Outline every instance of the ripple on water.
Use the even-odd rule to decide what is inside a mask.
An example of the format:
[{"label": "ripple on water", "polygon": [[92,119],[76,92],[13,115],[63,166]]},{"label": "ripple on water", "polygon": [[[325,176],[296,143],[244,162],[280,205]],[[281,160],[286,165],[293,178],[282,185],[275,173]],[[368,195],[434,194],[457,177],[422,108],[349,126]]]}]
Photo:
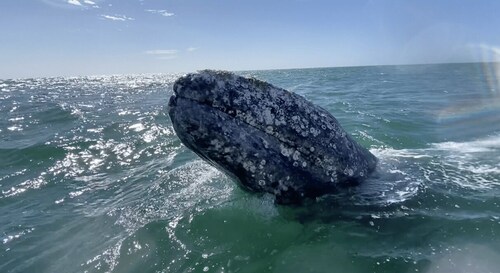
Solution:
[{"label": "ripple on water", "polygon": [[[169,232],[178,228],[179,221],[191,213],[196,214],[226,201],[234,190],[234,185],[218,171],[202,161],[194,161],[186,163],[167,171],[161,171],[155,174],[150,181],[138,182],[140,187],[146,186],[146,191],[140,192],[141,196],[132,198],[131,202],[122,202],[130,199],[126,196],[134,193],[134,191],[139,192],[138,188],[128,192],[118,193],[115,197],[114,203],[106,205],[115,208],[107,213],[110,217],[116,218],[116,224],[122,226],[126,231],[128,235],[103,253],[87,261],[86,268],[92,268],[103,267],[111,269],[118,265],[120,269],[128,264],[134,268],[144,266],[145,261],[150,262],[147,258],[141,262],[134,260],[134,265],[129,264],[131,255],[147,255],[148,251],[158,252],[168,248],[172,244],[182,247],[183,243]],[[163,241],[168,239],[169,243],[150,242],[151,239]],[[144,233],[149,234],[147,238],[137,239]],[[192,251],[185,247],[184,251]],[[155,259],[155,255],[150,257]]]}]

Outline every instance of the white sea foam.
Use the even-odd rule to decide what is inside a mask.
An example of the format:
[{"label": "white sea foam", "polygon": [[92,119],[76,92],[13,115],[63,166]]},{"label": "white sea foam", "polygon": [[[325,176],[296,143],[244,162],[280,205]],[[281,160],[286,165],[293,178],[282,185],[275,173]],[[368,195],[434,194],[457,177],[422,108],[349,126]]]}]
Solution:
[{"label": "white sea foam", "polygon": [[7,128],[9,131],[22,131],[23,129],[22,127],[18,126],[11,126]]},{"label": "white sea foam", "polygon": [[425,150],[417,149],[396,149],[388,147],[381,147],[377,148],[373,148],[369,151],[379,158],[414,158],[416,159],[430,157],[432,156],[424,153],[422,152]]},{"label": "white sea foam", "polygon": [[380,147],[369,150],[379,158],[377,169],[371,177],[357,187],[350,198],[356,203],[362,205],[386,205],[403,202],[410,199],[418,194],[422,188],[425,182],[420,166],[421,160],[427,160],[432,156],[419,150],[405,149],[396,149],[388,147]]},{"label": "white sea foam", "polygon": [[444,142],[438,143],[431,145],[436,149],[448,151],[463,153],[490,152],[491,151],[500,150],[500,135],[496,135],[482,139],[464,142]]},{"label": "white sea foam", "polygon": [[[500,165],[498,159],[500,152],[500,135],[495,135],[484,138],[461,142],[455,142],[451,141],[430,144],[429,148],[415,149],[396,149],[388,147],[382,147],[369,150],[380,159],[379,165],[379,169],[381,176],[386,178],[391,175],[398,175],[402,177],[392,177],[396,181],[390,181],[393,183],[400,181],[413,181],[414,186],[416,181],[421,181],[422,186],[428,187],[432,187],[436,186],[441,187],[452,184],[456,185],[463,189],[467,189],[482,192],[494,189],[500,189]],[[402,190],[403,196],[411,196],[410,192],[414,192],[415,187],[410,187],[411,191],[406,193]]]},{"label": "white sea foam", "polygon": [[128,128],[134,131],[139,132],[144,130],[145,129],[146,129],[144,125],[141,123],[135,123],[137,124],[130,125]]}]

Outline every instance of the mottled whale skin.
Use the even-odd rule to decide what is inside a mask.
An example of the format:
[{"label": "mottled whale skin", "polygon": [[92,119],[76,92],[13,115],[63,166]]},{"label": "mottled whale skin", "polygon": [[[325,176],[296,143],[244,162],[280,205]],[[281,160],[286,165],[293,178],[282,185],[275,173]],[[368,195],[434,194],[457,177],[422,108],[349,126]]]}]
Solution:
[{"label": "mottled whale skin", "polygon": [[254,192],[266,192],[275,195],[277,202],[283,204],[300,203],[306,198],[312,198],[335,192],[340,188],[360,182],[376,168],[377,158],[366,149],[356,143],[343,129],[331,114],[300,96],[257,79],[238,76],[229,72],[205,70],[180,77],[174,84],[174,93],[169,102],[169,113],[175,131],[182,142],[202,158],[234,179],[245,189]]}]

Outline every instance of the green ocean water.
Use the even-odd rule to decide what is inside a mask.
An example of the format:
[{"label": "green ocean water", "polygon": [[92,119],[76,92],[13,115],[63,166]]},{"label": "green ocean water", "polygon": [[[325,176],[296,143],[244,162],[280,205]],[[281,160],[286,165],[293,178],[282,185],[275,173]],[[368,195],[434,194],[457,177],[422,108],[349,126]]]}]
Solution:
[{"label": "green ocean water", "polygon": [[252,194],[243,191],[221,173],[201,160],[181,144],[171,126],[166,106],[172,91],[172,83],[179,75],[146,75],[0,80],[0,272],[430,272],[500,272],[500,65],[492,63],[478,64],[455,64],[304,69],[236,72],[262,79],[301,95],[331,112],[351,135],[380,159],[377,171],[364,183],[334,196],[326,196],[297,207],[274,205],[272,197]]}]

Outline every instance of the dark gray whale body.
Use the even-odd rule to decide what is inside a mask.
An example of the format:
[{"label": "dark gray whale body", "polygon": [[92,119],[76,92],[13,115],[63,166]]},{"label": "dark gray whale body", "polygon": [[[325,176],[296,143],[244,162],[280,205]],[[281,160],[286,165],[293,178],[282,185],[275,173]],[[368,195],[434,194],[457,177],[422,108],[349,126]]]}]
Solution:
[{"label": "dark gray whale body", "polygon": [[335,118],[327,111],[314,105],[298,95],[259,80],[238,76],[228,72],[206,70],[179,78],[174,85],[174,93],[169,102],[169,113],[175,131],[182,142],[201,157],[239,182],[243,188],[255,192],[267,192],[275,195],[278,203],[299,203],[306,198],[316,197],[334,192],[341,187],[356,183],[367,177],[375,168],[377,160],[370,152],[356,143],[341,127]]}]

